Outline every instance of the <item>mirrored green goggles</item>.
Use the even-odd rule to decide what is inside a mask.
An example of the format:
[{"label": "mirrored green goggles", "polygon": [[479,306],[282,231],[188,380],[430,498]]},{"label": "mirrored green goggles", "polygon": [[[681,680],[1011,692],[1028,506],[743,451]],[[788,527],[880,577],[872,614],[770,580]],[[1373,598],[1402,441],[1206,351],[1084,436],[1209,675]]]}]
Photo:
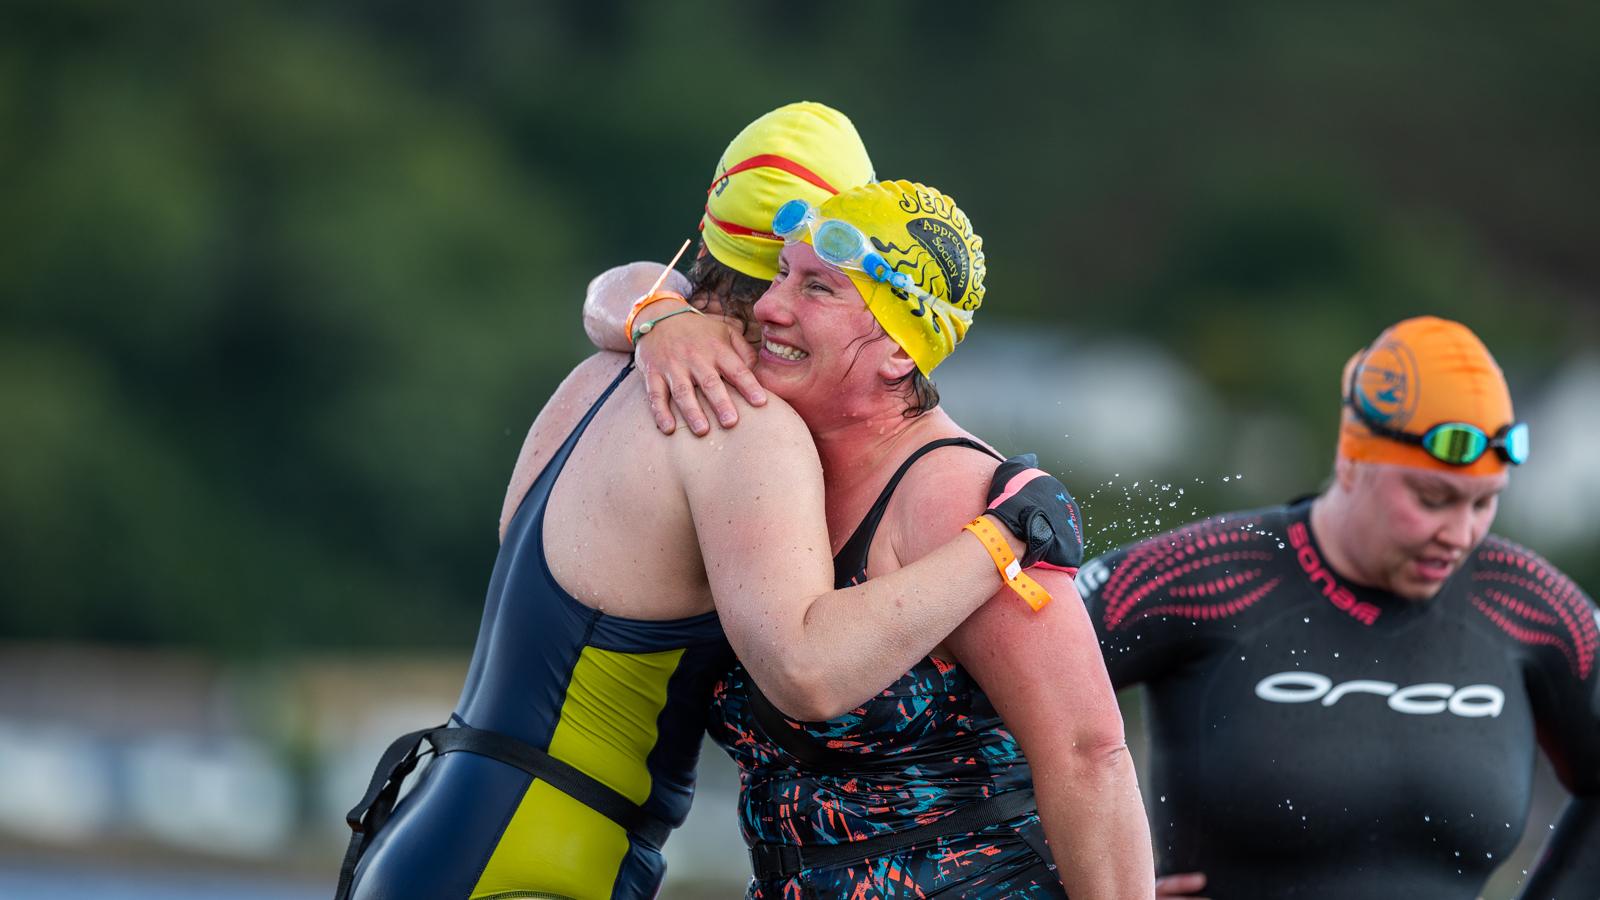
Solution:
[{"label": "mirrored green goggles", "polygon": [[1526,422],[1516,422],[1502,427],[1492,437],[1480,428],[1470,423],[1448,422],[1435,425],[1421,435],[1391,428],[1378,421],[1376,417],[1358,398],[1353,385],[1346,403],[1373,434],[1387,439],[1418,446],[1434,458],[1450,465],[1465,466],[1473,464],[1492,448],[1502,460],[1512,465],[1520,465],[1526,461],[1529,451],[1529,428]]}]

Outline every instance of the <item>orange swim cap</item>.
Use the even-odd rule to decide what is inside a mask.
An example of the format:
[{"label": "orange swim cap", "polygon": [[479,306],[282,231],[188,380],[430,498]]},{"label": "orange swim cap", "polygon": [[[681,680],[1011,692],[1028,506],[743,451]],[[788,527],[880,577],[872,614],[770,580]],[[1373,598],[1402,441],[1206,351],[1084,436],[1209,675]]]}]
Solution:
[{"label": "orange swim cap", "polygon": [[1434,458],[1420,447],[1373,434],[1351,407],[1351,402],[1359,404],[1369,417],[1386,427],[1418,435],[1443,422],[1462,422],[1477,426],[1491,437],[1514,420],[1511,397],[1502,372],[1486,347],[1471,330],[1458,322],[1427,316],[1404,320],[1385,330],[1369,348],[1356,354],[1346,364],[1342,382],[1344,399],[1338,455],[1349,460],[1403,465],[1457,474],[1490,475],[1506,471],[1507,463],[1495,452],[1487,451],[1471,465],[1453,465]]}]

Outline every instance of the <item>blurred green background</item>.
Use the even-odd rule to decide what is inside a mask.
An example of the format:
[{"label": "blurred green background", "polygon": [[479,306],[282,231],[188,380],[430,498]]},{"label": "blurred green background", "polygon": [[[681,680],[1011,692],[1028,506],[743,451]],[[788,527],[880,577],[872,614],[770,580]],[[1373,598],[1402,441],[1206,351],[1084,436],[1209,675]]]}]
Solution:
[{"label": "blurred green background", "polygon": [[[924,180],[957,197],[986,240],[989,294],[970,343],[1010,384],[1025,384],[1010,341],[1086,358],[1108,346],[1160,361],[1205,398],[1203,427],[1163,443],[1134,470],[1074,452],[1079,433],[1110,429],[1139,407],[1089,414],[1111,389],[1088,370],[1045,391],[1063,417],[1037,426],[1065,437],[1043,454],[1081,494],[1098,550],[1200,514],[1279,501],[1316,489],[1331,462],[1339,365],[1395,319],[1428,312],[1466,321],[1495,351],[1534,427],[1534,460],[1509,493],[1540,466],[1541,436],[1561,433],[1575,451],[1550,454],[1538,503],[1568,503],[1554,520],[1531,500],[1500,529],[1537,547],[1591,590],[1600,584],[1600,538],[1582,498],[1600,496],[1585,447],[1600,439],[1600,398],[1584,392],[1600,362],[1595,160],[1600,159],[1600,7],[1593,4],[982,3],[513,3],[6,0],[0,4],[0,639],[168,648],[225,664],[371,651],[466,658],[479,616],[505,481],[529,422],[565,371],[588,352],[577,314],[586,279],[615,262],[664,257],[693,232],[720,149],[752,117],[796,98],[828,102],[852,116],[882,176]],[[1176,508],[1158,485],[1189,485]]]},{"label": "blurred green background", "polygon": [[[882,176],[926,180],[957,197],[985,235],[991,290],[979,324],[1134,333],[1157,342],[1202,376],[1232,411],[1275,409],[1311,435],[1292,482],[1238,498],[1248,504],[1317,485],[1332,448],[1331,381],[1344,359],[1396,318],[1425,311],[1458,318],[1480,331],[1522,390],[1597,343],[1594,161],[1600,158],[1600,7],[1579,2],[1507,6],[1223,3],[1090,8],[1067,4],[853,4],[395,3],[7,2],[0,17],[0,507],[0,560],[13,601],[0,605],[0,634],[178,644],[229,654],[350,646],[463,646],[477,621],[505,479],[527,425],[561,375],[587,352],[576,315],[586,278],[610,263],[666,256],[693,228],[720,148],[746,121],[787,100],[816,98],[852,115]],[[1215,461],[1174,446],[1158,477],[1220,471]],[[1583,552],[1557,560],[1590,585],[1600,581],[1600,559]]]}]

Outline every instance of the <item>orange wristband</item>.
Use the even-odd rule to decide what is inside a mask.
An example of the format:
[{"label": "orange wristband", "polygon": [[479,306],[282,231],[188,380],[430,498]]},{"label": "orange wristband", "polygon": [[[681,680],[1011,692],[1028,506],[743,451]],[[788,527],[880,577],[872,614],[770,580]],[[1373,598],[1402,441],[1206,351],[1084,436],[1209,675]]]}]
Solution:
[{"label": "orange wristband", "polygon": [[630,346],[634,343],[633,324],[640,312],[646,307],[656,302],[669,299],[675,299],[687,302],[683,295],[675,291],[664,289],[658,289],[641,297],[634,304],[625,320],[624,327]]},{"label": "orange wristband", "polygon": [[979,538],[1007,585],[1036,611],[1040,609],[1052,599],[1050,594],[1032,578],[1024,572],[1000,529],[984,516],[980,516],[963,527]]}]

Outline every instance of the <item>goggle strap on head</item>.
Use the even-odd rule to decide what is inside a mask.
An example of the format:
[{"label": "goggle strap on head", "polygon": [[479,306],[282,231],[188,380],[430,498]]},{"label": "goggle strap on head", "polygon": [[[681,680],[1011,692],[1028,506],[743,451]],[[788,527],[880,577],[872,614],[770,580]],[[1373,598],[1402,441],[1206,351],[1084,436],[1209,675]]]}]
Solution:
[{"label": "goggle strap on head", "polygon": [[1450,422],[1435,425],[1421,435],[1389,427],[1373,420],[1353,395],[1346,401],[1362,424],[1375,436],[1416,446],[1437,460],[1453,465],[1470,466],[1492,449],[1504,461],[1512,465],[1520,465],[1526,461],[1526,423],[1518,422],[1504,426],[1492,437],[1472,423]]},{"label": "goggle strap on head", "polygon": [[[777,232],[787,210],[799,214],[793,224],[781,232],[784,240],[789,241],[794,233],[803,227],[810,229],[813,248],[823,262],[837,268],[853,268],[863,272],[870,278],[895,290],[918,297],[930,306],[942,310],[964,325],[971,326],[973,311],[960,308],[946,300],[935,296],[915,284],[908,276],[893,269],[879,252],[869,249],[869,242],[859,228],[843,220],[828,219],[817,225],[818,211],[805,200],[796,199],[784,203],[774,215],[773,230]],[[830,224],[852,236],[853,255],[847,256],[831,252],[830,243],[821,234]]]}]

